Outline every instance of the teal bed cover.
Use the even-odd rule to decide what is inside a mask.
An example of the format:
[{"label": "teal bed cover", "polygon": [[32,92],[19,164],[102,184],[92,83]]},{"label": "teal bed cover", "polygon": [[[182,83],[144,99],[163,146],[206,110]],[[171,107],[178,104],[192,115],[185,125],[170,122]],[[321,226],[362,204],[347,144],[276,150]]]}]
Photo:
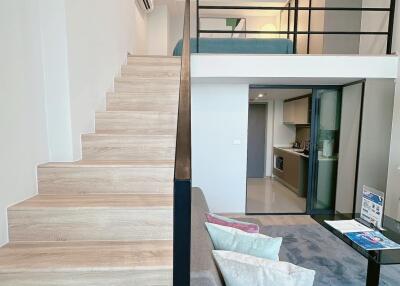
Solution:
[{"label": "teal bed cover", "polygon": [[[256,38],[252,39],[234,38],[199,38],[199,53],[212,53],[235,54],[293,54],[293,44],[291,40],[287,39],[262,39]],[[174,56],[180,56],[182,52],[182,40],[180,40],[175,47],[173,53]],[[191,53],[197,53],[197,39],[193,38],[191,40]]]}]

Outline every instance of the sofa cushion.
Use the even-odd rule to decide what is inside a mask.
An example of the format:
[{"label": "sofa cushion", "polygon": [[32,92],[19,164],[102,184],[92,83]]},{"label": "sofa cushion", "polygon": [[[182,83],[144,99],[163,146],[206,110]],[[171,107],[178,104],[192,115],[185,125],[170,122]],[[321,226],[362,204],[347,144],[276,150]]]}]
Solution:
[{"label": "sofa cushion", "polygon": [[314,281],[315,271],[300,267],[287,262],[275,261],[270,260],[233,252],[227,251],[213,251],[214,257],[222,273],[227,286],[246,286],[250,285],[255,286],[312,286]]},{"label": "sofa cushion", "polygon": [[279,258],[279,252],[282,241],[282,238],[272,238],[261,234],[249,233],[233,228],[218,225],[205,222],[206,225],[214,246],[215,250],[222,250],[233,251],[258,257],[277,261]]}]

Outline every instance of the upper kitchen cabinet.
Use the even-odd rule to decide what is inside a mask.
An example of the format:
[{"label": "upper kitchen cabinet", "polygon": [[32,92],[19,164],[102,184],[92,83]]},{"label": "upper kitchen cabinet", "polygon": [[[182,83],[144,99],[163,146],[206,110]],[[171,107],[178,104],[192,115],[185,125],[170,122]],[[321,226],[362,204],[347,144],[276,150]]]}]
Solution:
[{"label": "upper kitchen cabinet", "polygon": [[305,125],[310,124],[310,97],[309,96],[295,99],[291,99],[284,102],[283,109],[283,122],[286,124]]},{"label": "upper kitchen cabinet", "polygon": [[295,102],[293,101],[285,101],[283,105],[283,122],[287,124],[295,124],[295,112],[296,114],[295,107]]}]

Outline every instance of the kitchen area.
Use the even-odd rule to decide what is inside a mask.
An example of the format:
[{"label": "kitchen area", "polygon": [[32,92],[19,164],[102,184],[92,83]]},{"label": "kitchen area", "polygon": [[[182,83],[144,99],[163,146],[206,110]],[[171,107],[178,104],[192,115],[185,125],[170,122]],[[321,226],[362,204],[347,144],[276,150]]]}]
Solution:
[{"label": "kitchen area", "polygon": [[[307,207],[307,199],[312,200],[311,207],[321,209],[328,208],[334,203],[335,197],[339,146],[341,94],[336,90],[288,89],[266,89],[255,92],[250,98],[249,123],[247,201],[247,213],[306,213]],[[265,116],[266,124],[256,131],[252,111],[252,109],[265,104]],[[256,159],[262,158],[265,163],[263,173],[256,174],[252,171]],[[264,142],[259,141],[258,145],[265,145],[260,148],[253,144],[255,137],[259,137],[260,129],[265,127]],[[310,198],[310,183],[314,195]],[[315,107],[313,115],[313,95]],[[266,154],[261,154],[264,148]],[[263,116],[259,116],[260,121]]]}]

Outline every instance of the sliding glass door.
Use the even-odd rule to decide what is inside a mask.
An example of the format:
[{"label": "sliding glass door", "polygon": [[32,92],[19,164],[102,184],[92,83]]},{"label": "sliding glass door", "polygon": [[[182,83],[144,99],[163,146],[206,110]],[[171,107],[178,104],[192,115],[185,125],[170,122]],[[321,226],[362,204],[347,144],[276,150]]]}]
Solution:
[{"label": "sliding glass door", "polygon": [[330,213],[335,211],[336,184],[337,180],[338,160],[340,127],[342,95],[340,87],[330,89],[313,89],[312,110],[311,143],[310,152],[309,181],[307,207],[307,212],[311,214],[324,213]]}]

